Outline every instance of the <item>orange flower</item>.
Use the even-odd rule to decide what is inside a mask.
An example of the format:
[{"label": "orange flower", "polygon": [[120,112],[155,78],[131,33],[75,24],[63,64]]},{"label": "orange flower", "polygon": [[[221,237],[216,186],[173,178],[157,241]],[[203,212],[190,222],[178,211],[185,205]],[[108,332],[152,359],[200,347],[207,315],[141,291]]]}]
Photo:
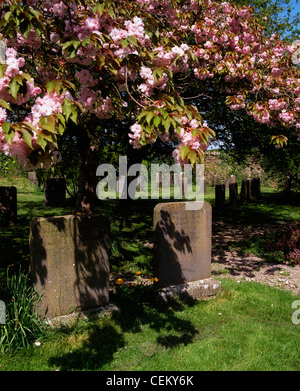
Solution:
[{"label": "orange flower", "polygon": [[120,278],[115,282],[119,285],[123,284],[123,279]]}]

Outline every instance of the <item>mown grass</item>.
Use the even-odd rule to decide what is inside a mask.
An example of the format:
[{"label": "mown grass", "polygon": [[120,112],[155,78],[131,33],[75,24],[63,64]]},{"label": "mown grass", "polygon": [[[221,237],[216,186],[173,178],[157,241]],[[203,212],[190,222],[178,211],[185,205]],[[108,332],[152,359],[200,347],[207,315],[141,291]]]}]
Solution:
[{"label": "mown grass", "polygon": [[[227,278],[222,280],[222,292],[215,298],[208,301],[175,302],[164,304],[150,295],[148,290],[141,291],[137,302],[136,291],[125,291],[123,285],[111,299],[122,310],[100,320],[80,321],[74,326],[55,330],[43,330],[35,335],[42,345],[37,346],[32,342],[28,348],[10,350],[0,355],[0,370],[90,370],[113,371],[135,370],[140,371],[215,370],[295,371],[300,369],[299,336],[300,325],[292,324],[292,302],[300,299],[289,292],[252,282],[238,283]],[[151,275],[153,252],[151,247],[153,216],[153,208],[159,200],[139,200],[134,202],[102,201],[97,207],[97,212],[107,215],[111,222],[112,253],[110,262],[112,274],[122,276],[132,276],[139,270],[144,276]],[[1,179],[0,185],[18,185],[18,223],[13,227],[0,228],[0,263],[3,269],[8,265],[21,263],[26,268],[29,262],[28,238],[30,221],[35,217],[71,214],[73,206],[69,198],[64,208],[51,208],[43,205],[45,194],[22,178],[11,183]],[[213,220],[236,224],[255,225],[267,222],[296,221],[300,219],[299,194],[293,194],[288,197],[268,188],[263,188],[263,199],[232,208],[227,204],[221,213],[213,209]],[[204,198],[214,206],[214,188],[208,188]]]},{"label": "mown grass", "polygon": [[0,358],[0,370],[38,370],[42,371],[61,370],[140,371],[297,371],[300,367],[299,338],[300,326],[292,323],[292,302],[300,297],[294,296],[289,292],[252,282],[237,282],[227,279],[222,279],[222,293],[215,298],[207,301],[198,301],[187,304],[177,302],[166,305],[156,302],[146,304],[133,316],[134,308],[129,308],[131,315],[127,314],[128,306],[121,306],[121,312],[113,313],[111,318],[106,317],[97,321],[81,322],[72,327],[49,331],[40,341],[40,346],[33,345],[29,348],[3,354]]}]

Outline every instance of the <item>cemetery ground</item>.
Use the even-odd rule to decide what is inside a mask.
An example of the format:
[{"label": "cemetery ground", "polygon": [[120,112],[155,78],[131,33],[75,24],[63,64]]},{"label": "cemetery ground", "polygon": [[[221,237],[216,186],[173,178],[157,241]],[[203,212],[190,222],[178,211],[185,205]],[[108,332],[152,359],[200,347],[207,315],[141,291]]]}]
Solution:
[{"label": "cemetery ground", "polygon": [[[288,196],[273,189],[262,187],[262,199],[233,207],[227,204],[218,212],[213,207],[212,277],[222,282],[222,290],[217,296],[208,300],[171,300],[167,302],[160,300],[156,293],[155,277],[152,272],[153,246],[153,208],[159,200],[147,200],[133,201],[129,205],[119,201],[100,201],[96,211],[109,217],[111,224],[111,295],[108,310],[102,313],[87,313],[87,319],[76,318],[68,323],[58,323],[57,327],[44,326],[35,328],[28,338],[26,347],[9,347],[0,353],[0,371],[7,371],[44,371],[67,370],[132,371],[298,371],[300,367],[299,339],[300,325],[292,322],[293,302],[300,299],[300,265],[292,265],[284,262],[283,253],[270,247],[266,251],[266,244],[278,227],[286,223],[300,220],[299,194],[292,193]],[[29,262],[29,223],[35,217],[72,214],[72,207],[69,198],[65,207],[56,208],[43,205],[44,193],[24,179],[5,180],[1,178],[0,185],[16,185],[18,190],[18,220],[15,225],[1,229],[0,253],[2,266],[1,283],[5,280],[6,268],[16,274],[22,264],[25,280]],[[214,206],[214,189],[208,186],[205,199]],[[16,319],[15,330],[19,326]],[[12,301],[19,298],[12,296]]]}]

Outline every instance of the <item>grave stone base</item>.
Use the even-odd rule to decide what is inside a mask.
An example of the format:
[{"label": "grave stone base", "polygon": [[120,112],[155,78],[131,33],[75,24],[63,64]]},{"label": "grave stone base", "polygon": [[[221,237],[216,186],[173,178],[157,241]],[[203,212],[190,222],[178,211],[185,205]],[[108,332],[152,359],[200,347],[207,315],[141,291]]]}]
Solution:
[{"label": "grave stone base", "polygon": [[172,297],[176,296],[180,298],[191,298],[197,300],[205,299],[214,296],[221,291],[221,282],[212,278],[208,278],[204,279],[180,284],[167,287],[161,289],[161,296],[166,299],[171,296]]}]

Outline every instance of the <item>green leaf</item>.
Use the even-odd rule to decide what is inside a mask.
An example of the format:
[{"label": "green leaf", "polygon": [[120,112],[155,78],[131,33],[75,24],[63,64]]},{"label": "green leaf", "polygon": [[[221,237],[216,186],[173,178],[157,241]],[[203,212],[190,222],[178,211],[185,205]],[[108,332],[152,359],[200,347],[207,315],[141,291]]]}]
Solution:
[{"label": "green leaf", "polygon": [[192,165],[194,165],[196,163],[197,159],[197,155],[195,150],[190,150],[190,151],[187,156]]},{"label": "green leaf", "polygon": [[22,72],[21,74],[22,78],[26,80],[31,82],[32,81],[32,77],[30,76],[31,75],[25,72]]},{"label": "green leaf", "polygon": [[40,120],[40,124],[42,128],[42,129],[47,130],[47,131],[52,133],[56,133],[55,129],[55,125],[56,121],[54,116],[52,115],[45,117],[41,117]]},{"label": "green leaf", "polygon": [[63,115],[61,114],[57,114],[56,116],[59,121],[60,121],[63,126],[65,125],[65,119]]},{"label": "green leaf", "polygon": [[124,48],[127,48],[129,44],[129,41],[126,39],[121,39],[121,43]]},{"label": "green leaf", "polygon": [[77,49],[81,42],[80,40],[73,40],[72,43],[73,43],[73,47],[76,49]]},{"label": "green leaf", "polygon": [[196,138],[198,134],[198,129],[193,129],[192,132],[193,137]]},{"label": "green leaf", "polygon": [[180,147],[180,156],[182,159],[183,161],[187,155],[188,154],[190,150],[189,146],[184,145]]},{"label": "green leaf", "polygon": [[46,84],[46,88],[49,93],[51,93],[53,91],[54,87],[54,82],[52,79],[50,82],[49,80]]},{"label": "green leaf", "polygon": [[138,46],[138,42],[136,36],[132,35],[134,36],[128,36],[127,38],[128,42],[136,46]]},{"label": "green leaf", "polygon": [[36,127],[31,123],[26,121],[25,120],[22,124],[22,126],[29,129],[29,130],[35,132],[33,133],[37,133],[38,132]]},{"label": "green leaf", "polygon": [[169,117],[165,119],[162,123],[165,129],[165,133],[166,131],[168,134],[171,125],[171,121]]},{"label": "green leaf", "polygon": [[146,116],[146,120],[149,125],[151,124],[151,120],[153,119],[154,115],[155,114],[151,111],[149,112],[148,112]]},{"label": "green leaf", "polygon": [[71,104],[69,100],[68,99],[64,99],[62,107],[63,114],[65,117],[65,118],[67,122],[71,114]]},{"label": "green leaf", "polygon": [[9,85],[9,93],[16,99],[17,99],[17,95],[20,87],[20,84],[15,80],[17,79],[12,79],[12,80]]},{"label": "green leaf", "polygon": [[62,47],[63,52],[64,51],[69,47],[73,45],[73,42],[72,41],[68,41],[64,43]]},{"label": "green leaf", "polygon": [[44,151],[45,151],[46,145],[47,147],[47,142],[43,136],[42,134],[39,134],[37,138],[37,141],[40,146],[41,146]]},{"label": "green leaf", "polygon": [[51,132],[46,131],[48,130],[43,130],[43,131],[40,135],[46,140],[52,143],[56,144],[57,142],[56,134],[55,134]]},{"label": "green leaf", "polygon": [[94,8],[93,6],[93,12],[96,13],[96,11],[99,15],[100,16],[102,15],[105,8],[105,3],[100,3],[102,4],[96,4]]},{"label": "green leaf", "polygon": [[20,125],[20,129],[18,129],[18,131],[23,139],[30,148],[33,149],[32,145],[32,141],[33,133],[32,131]]},{"label": "green leaf", "polygon": [[103,55],[101,56],[97,56],[96,59],[97,64],[99,67],[103,67],[105,64],[106,57]]},{"label": "green leaf", "polygon": [[5,122],[2,124],[2,128],[4,136],[6,140],[10,145],[12,144],[12,140],[15,134],[15,132],[13,128],[11,127],[11,123],[7,122]]},{"label": "green leaf", "polygon": [[8,110],[11,110],[9,103],[1,99],[0,100],[0,106]]},{"label": "green leaf", "polygon": [[157,115],[157,116],[154,117],[153,123],[155,127],[158,127],[161,122],[161,117]]},{"label": "green leaf", "polygon": [[5,13],[4,18],[6,21],[10,21],[9,20],[12,14],[12,11],[9,11]]}]

